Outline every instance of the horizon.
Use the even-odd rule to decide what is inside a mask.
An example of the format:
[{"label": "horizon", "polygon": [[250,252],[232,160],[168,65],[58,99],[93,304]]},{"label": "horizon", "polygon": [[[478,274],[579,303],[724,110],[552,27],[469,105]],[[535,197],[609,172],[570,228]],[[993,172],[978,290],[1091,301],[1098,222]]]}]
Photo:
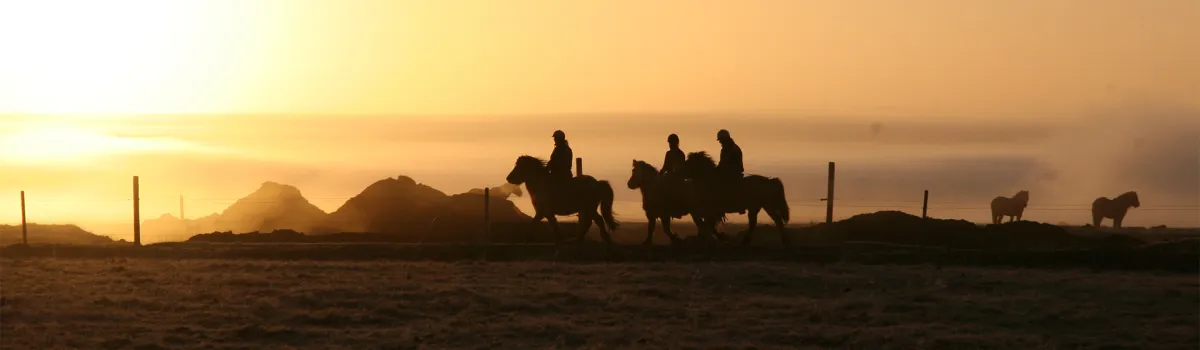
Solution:
[{"label": "horizon", "polygon": [[[709,118],[673,128],[680,119],[641,123],[647,130],[622,129],[623,119],[564,122],[577,156],[585,158],[584,172],[612,182],[617,193],[616,211],[620,220],[642,222],[638,192],[624,188],[630,159],[638,158],[660,166],[665,136],[672,128],[682,136],[684,151],[718,151],[707,130],[726,124],[746,153],[746,172],[783,177],[795,222],[822,221],[826,161],[838,162],[838,219],[869,211],[895,209],[919,215],[921,191],[931,189],[930,216],[986,222],[985,201],[1026,188],[1034,193],[1026,219],[1055,223],[1086,224],[1086,206],[1097,196],[1111,197],[1128,190],[1138,190],[1144,200],[1144,210],[1133,209],[1127,226],[1200,227],[1193,209],[1200,207],[1200,186],[1195,182],[1200,166],[1179,150],[1195,150],[1200,143],[1188,133],[1198,124],[1184,113],[1111,113],[1081,120],[1010,122],[891,120],[882,118],[836,119]],[[188,218],[218,213],[268,180],[297,187],[312,203],[328,214],[374,181],[403,174],[448,194],[500,184],[518,154],[548,155],[548,135],[541,135],[541,119],[486,122],[453,121],[422,123],[423,128],[386,117],[331,121],[317,117],[216,118],[207,120],[109,121],[92,130],[84,122],[73,126],[124,137],[150,139],[169,138],[182,143],[244,151],[234,155],[192,150],[128,150],[111,154],[97,154],[64,165],[33,162],[5,162],[13,175],[0,185],[10,191],[28,190],[29,221],[47,224],[70,223],[118,238],[131,235],[129,177],[141,175],[143,220],[178,214],[179,195],[184,196]],[[397,157],[396,149],[428,148],[432,143],[448,150],[435,156]],[[1122,127],[1119,132],[1135,135],[1112,145],[1109,123],[1076,129],[1089,120],[1106,120]],[[222,123],[238,123],[231,135],[215,136],[193,131],[214,128],[224,131]],[[225,169],[220,182],[195,168]],[[334,135],[359,132],[354,142],[334,147],[328,145],[348,142]],[[513,200],[523,212],[532,213],[527,197]],[[320,152],[303,152],[299,158],[277,156],[308,147]],[[1087,174],[1087,169],[1111,169],[1106,179]],[[1132,166],[1158,170],[1123,173],[1119,170]],[[77,167],[89,168],[89,173],[75,176]],[[394,125],[409,125],[408,131],[398,132]],[[274,135],[262,143],[254,135]],[[18,211],[15,201],[0,204]],[[744,216],[732,215],[733,222],[745,222]],[[277,129],[278,122],[287,122],[289,129]],[[502,147],[485,146],[492,142],[511,145]]]},{"label": "horizon", "polygon": [[[1129,225],[1200,226],[1200,215],[1185,211],[1200,204],[1200,45],[1200,2],[1184,0],[1145,2],[1070,0],[1052,3],[1030,0],[972,4],[940,0],[919,0],[900,3],[773,1],[733,4],[719,1],[607,2],[527,0],[502,3],[485,2],[222,0],[122,0],[99,2],[61,0],[0,3],[0,110],[0,193],[29,192],[29,220],[94,225],[130,216],[130,176],[141,176],[143,218],[178,212],[178,196],[184,196],[188,214],[215,213],[268,180],[296,186],[327,213],[375,180],[405,174],[450,194],[500,184],[517,155],[550,156],[550,132],[564,129],[587,174],[613,182],[622,218],[637,217],[637,192],[624,189],[632,158],[661,165],[667,134],[679,133],[685,150],[716,153],[715,130],[728,128],[744,150],[746,172],[782,178],[798,219],[819,216],[826,162],[838,162],[838,194],[851,201],[911,204],[930,189],[932,202],[962,208],[979,208],[992,198],[1030,189],[1032,210],[1030,219],[1055,223],[1087,221],[1080,209],[1098,197],[1139,190],[1148,208],[1130,214]],[[19,212],[16,199],[0,201],[0,213]],[[978,222],[980,213],[964,211],[944,214]],[[0,223],[20,219],[6,214]]]}]

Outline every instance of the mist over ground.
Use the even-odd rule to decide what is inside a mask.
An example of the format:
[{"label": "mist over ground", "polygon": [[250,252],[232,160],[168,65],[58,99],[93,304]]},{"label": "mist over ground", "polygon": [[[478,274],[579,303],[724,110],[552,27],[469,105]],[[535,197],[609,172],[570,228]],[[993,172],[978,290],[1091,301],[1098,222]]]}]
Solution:
[{"label": "mist over ground", "polygon": [[[714,133],[728,128],[744,151],[746,172],[783,178],[796,223],[824,218],[825,174],[828,161],[837,161],[837,218],[878,210],[893,209],[919,214],[923,189],[930,191],[930,216],[986,222],[988,202],[995,196],[1009,196],[1022,189],[1033,194],[1025,219],[1055,223],[1083,224],[1088,221],[1091,200],[1137,190],[1144,206],[1131,212],[1126,225],[1200,226],[1200,113],[1196,108],[1158,104],[1125,104],[1074,118],[997,120],[934,118],[811,117],[780,115],[587,115],[498,117],[163,116],[148,124],[124,125],[119,120],[94,122],[89,128],[127,139],[167,139],[196,148],[99,156],[69,165],[0,163],[0,189],[7,193],[29,191],[29,220],[41,223],[75,223],[115,237],[128,234],[131,203],[130,175],[141,176],[142,219],[179,213],[179,196],[185,197],[186,216],[197,217],[220,211],[268,180],[295,186],[319,208],[330,213],[373,181],[404,174],[449,194],[502,184],[515,159],[522,154],[549,157],[553,129],[565,130],[576,156],[584,158],[584,172],[612,182],[617,190],[617,214],[622,221],[642,221],[638,192],[625,188],[633,158],[661,164],[668,133],[679,133],[684,151],[720,152]],[[16,198],[0,204],[4,212],[20,213]],[[520,208],[531,213],[528,197],[513,197]],[[19,216],[8,215],[0,222],[19,223]]]}]

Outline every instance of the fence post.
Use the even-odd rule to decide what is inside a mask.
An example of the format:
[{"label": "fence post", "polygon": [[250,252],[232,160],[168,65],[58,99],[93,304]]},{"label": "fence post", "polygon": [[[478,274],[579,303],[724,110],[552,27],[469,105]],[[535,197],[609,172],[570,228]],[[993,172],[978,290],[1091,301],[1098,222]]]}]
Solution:
[{"label": "fence post", "polygon": [[924,194],[923,204],[922,211],[922,217],[923,219],[927,218],[927,211],[928,205],[929,191],[925,189]]},{"label": "fence post", "polygon": [[484,200],[484,210],[483,214],[484,230],[484,240],[486,244],[490,245],[491,241],[490,236],[491,227],[490,222],[490,188],[485,187],[483,196]]},{"label": "fence post", "polygon": [[22,236],[24,245],[28,245],[27,234],[26,210],[25,199],[25,191],[20,191],[21,209],[22,234]]},{"label": "fence post", "polygon": [[826,200],[827,202],[826,223],[833,223],[834,197],[835,169],[835,162],[828,162],[828,173],[827,196]]},{"label": "fence post", "polygon": [[134,233],[134,243],[137,247],[141,245],[140,218],[140,208],[139,185],[139,180],[138,176],[133,176],[133,199]]},{"label": "fence post", "polygon": [[583,171],[583,161],[581,157],[577,157],[576,160],[576,168],[577,176],[581,176],[584,174]]}]

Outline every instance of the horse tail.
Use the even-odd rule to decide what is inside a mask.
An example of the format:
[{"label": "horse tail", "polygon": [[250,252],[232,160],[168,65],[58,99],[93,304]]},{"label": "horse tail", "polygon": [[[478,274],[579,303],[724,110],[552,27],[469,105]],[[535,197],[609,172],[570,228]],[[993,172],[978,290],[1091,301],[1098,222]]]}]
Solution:
[{"label": "horse tail", "polygon": [[599,187],[599,195],[601,202],[601,214],[610,231],[613,231],[617,229],[619,225],[614,216],[613,210],[614,198],[614,192],[609,181],[600,180],[602,181],[598,181]]},{"label": "horse tail", "polygon": [[777,211],[783,223],[787,224],[790,220],[790,209],[786,200],[785,192],[783,182],[778,178],[772,178],[767,183],[768,187],[768,203]]}]

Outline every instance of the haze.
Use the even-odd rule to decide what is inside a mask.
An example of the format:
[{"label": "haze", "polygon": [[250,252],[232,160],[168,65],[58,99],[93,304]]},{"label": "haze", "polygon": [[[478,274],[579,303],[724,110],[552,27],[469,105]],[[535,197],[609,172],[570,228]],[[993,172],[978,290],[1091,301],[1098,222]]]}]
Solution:
[{"label": "haze", "polygon": [[[839,196],[863,204],[839,209],[839,216],[890,206],[910,211],[924,189],[932,191],[932,215],[983,221],[985,201],[1023,189],[1033,191],[1031,220],[1083,224],[1090,200],[1138,189],[1145,207],[1130,214],[1130,225],[1200,226],[1200,12],[1200,1],[961,1],[602,1],[176,1],[49,1],[0,3],[0,172],[1,213],[0,222],[19,222],[16,192],[29,191],[31,221],[99,226],[128,221],[130,176],[142,176],[143,218],[178,212],[179,195],[187,197],[189,217],[214,213],[267,180],[291,184],[328,212],[375,180],[404,173],[451,194],[500,183],[519,154],[550,155],[552,130],[565,130],[587,173],[621,184],[628,178],[630,159],[661,163],[667,133],[680,133],[684,149],[716,151],[715,130],[727,127],[746,151],[747,172],[783,177],[797,219],[819,218],[826,161],[839,162]],[[623,218],[637,218],[637,193],[619,189]]]}]

